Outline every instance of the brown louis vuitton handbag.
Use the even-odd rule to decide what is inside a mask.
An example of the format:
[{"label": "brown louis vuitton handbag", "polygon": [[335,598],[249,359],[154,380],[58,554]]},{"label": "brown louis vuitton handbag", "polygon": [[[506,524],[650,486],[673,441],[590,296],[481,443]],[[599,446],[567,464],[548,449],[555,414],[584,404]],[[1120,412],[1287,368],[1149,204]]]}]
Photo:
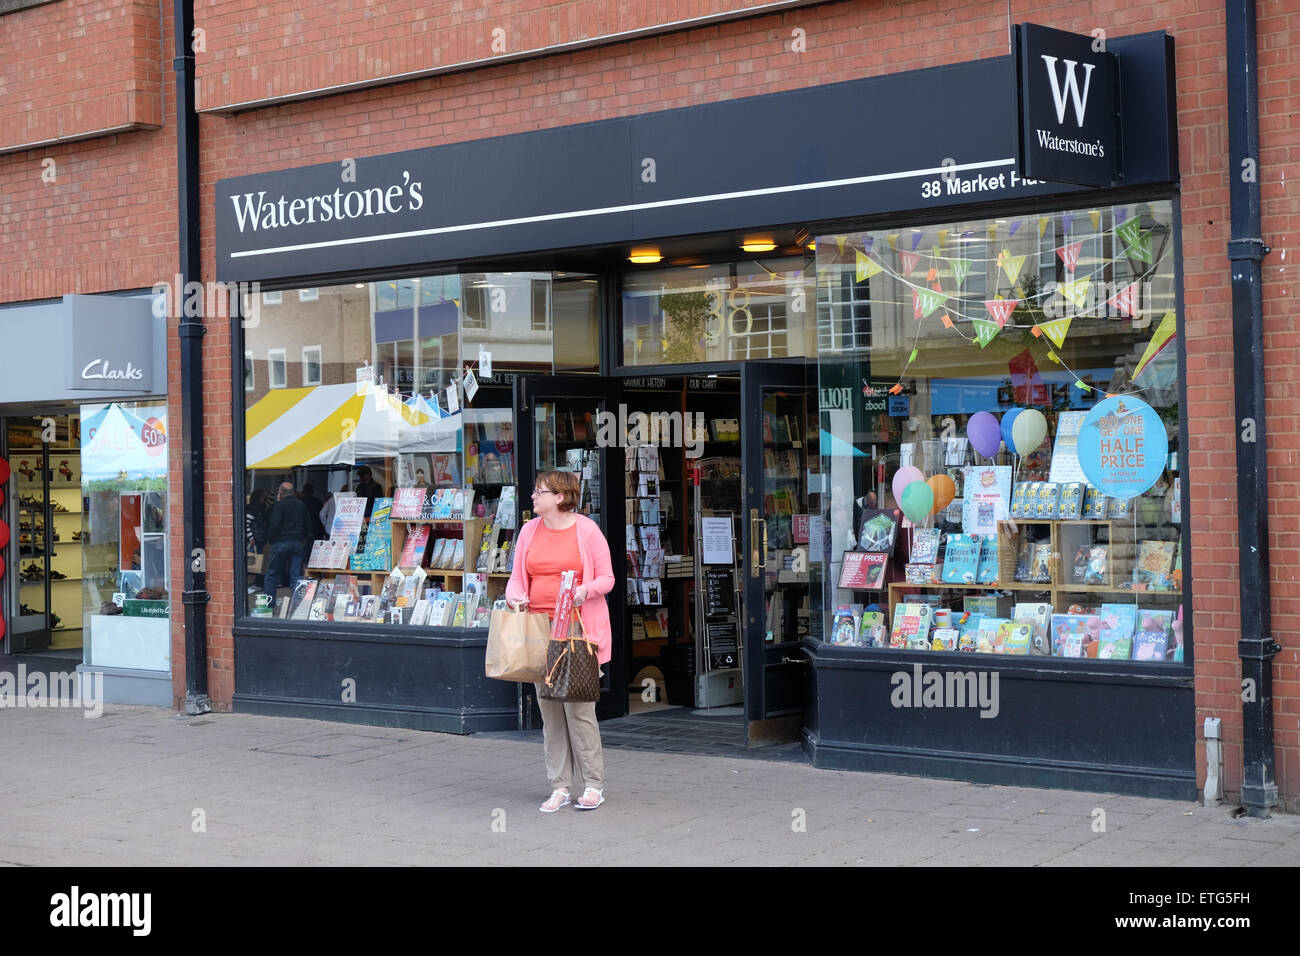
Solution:
[{"label": "brown louis vuitton handbag", "polygon": [[[600,695],[600,673],[597,645],[580,635],[574,637],[572,629],[568,638],[561,640],[549,639],[546,657],[546,672],[540,685],[539,694],[541,698],[564,702],[596,702]],[[579,632],[581,631],[580,619],[576,619]]]}]

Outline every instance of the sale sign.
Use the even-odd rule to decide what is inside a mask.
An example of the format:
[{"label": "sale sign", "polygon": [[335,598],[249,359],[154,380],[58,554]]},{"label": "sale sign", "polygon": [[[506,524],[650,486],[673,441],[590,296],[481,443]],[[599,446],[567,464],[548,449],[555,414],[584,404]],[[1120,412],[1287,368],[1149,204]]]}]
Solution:
[{"label": "sale sign", "polygon": [[1154,485],[1164,471],[1168,455],[1168,439],[1164,423],[1151,406],[1134,396],[1126,395],[1106,399],[1096,405],[1082,422],[1078,438],[1078,452],[1081,468],[1088,481],[1108,496],[1124,499],[1140,495]]}]

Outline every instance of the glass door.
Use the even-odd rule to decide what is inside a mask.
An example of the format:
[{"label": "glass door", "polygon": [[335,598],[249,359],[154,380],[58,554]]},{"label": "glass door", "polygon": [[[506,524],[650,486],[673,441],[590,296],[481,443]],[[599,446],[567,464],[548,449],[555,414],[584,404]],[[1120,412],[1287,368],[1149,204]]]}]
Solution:
[{"label": "glass door", "polygon": [[[627,714],[627,673],[631,642],[622,625],[625,599],[621,560],[623,535],[623,449],[604,412],[616,419],[622,385],[609,379],[578,375],[559,376],[521,376],[516,378],[514,396],[517,433],[521,524],[532,518],[530,493],[538,473],[550,470],[574,471],[580,476],[581,498],[577,510],[597,522],[609,543],[617,585],[606,598],[613,627],[612,659],[605,669],[596,710],[599,720]],[[521,684],[525,727],[541,727],[532,685]]]},{"label": "glass door", "polygon": [[809,472],[819,469],[815,428],[816,372],[812,366],[747,363],[742,367],[742,462],[744,636],[742,653],[748,745],[758,747],[798,740],[803,723],[810,667],[802,647],[812,616],[809,565],[810,516],[817,512],[809,504]]}]

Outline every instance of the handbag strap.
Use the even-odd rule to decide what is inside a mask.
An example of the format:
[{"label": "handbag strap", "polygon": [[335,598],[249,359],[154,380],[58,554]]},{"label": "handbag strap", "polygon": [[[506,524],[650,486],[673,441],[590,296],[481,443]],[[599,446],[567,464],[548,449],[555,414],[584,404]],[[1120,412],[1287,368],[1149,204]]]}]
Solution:
[{"label": "handbag strap", "polygon": [[548,687],[554,683],[555,675],[565,655],[569,653],[570,649],[567,645],[557,657],[555,663],[546,677],[545,683]]}]

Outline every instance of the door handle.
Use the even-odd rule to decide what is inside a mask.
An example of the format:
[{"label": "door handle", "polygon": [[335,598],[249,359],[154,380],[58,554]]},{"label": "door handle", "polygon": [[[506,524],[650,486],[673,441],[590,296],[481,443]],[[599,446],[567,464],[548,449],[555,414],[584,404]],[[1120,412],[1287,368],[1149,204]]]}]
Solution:
[{"label": "door handle", "polygon": [[808,664],[808,658],[796,658],[792,659],[787,656],[783,656],[782,663],[793,664]]},{"label": "door handle", "polygon": [[765,549],[761,558],[759,551],[760,538],[758,529],[761,520],[757,509],[751,509],[750,516],[750,540],[751,552],[750,559],[751,577],[755,578],[759,577],[765,560]]}]

